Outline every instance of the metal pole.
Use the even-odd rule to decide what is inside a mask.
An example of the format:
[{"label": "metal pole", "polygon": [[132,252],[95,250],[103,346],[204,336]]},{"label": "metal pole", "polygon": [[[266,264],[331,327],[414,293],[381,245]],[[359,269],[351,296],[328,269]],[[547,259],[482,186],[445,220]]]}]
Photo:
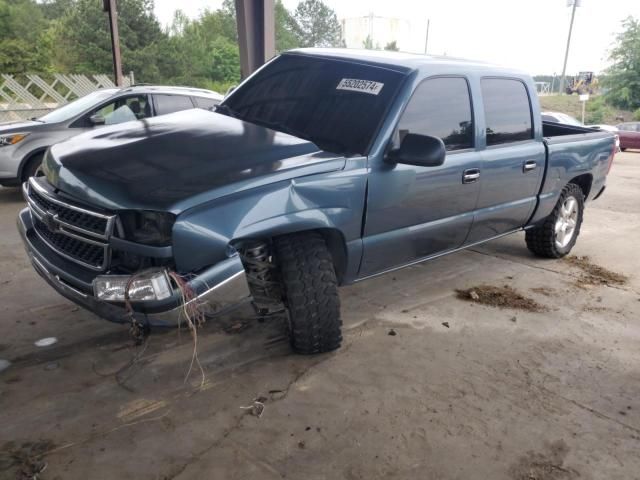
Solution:
[{"label": "metal pole", "polygon": [[241,75],[244,79],[275,55],[275,33],[274,0],[235,0],[236,17],[238,32],[238,40],[240,52]]},{"label": "metal pole", "polygon": [[578,0],[573,0],[572,11],[568,36],[567,41],[565,54],[563,68],[560,83],[560,93],[561,95],[564,91],[565,77],[566,73],[566,69],[568,58],[570,44],[572,32],[576,9],[578,4]]},{"label": "metal pole", "polygon": [[103,10],[108,12],[111,38],[114,74],[114,79],[117,86],[123,86],[123,80],[121,60],[119,35],[118,30],[117,7],[116,0],[103,0]]},{"label": "metal pole", "polygon": [[583,125],[584,125],[585,119],[585,112],[586,100],[583,100],[582,103],[582,118],[581,120]]},{"label": "metal pole", "polygon": [[426,37],[425,40],[425,48],[424,52],[426,56],[427,53],[428,43],[429,37],[430,23],[430,19],[427,19]]}]

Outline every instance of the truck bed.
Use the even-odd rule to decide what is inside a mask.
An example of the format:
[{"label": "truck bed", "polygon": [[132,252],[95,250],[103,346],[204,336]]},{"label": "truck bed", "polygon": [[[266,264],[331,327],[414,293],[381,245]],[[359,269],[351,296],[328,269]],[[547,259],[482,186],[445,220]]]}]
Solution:
[{"label": "truck bed", "polygon": [[582,185],[586,200],[591,200],[595,198],[603,191],[615,146],[615,139],[613,133],[590,128],[549,122],[543,122],[543,139],[547,154],[547,163],[543,182],[539,197],[539,205],[531,223],[544,219],[551,211],[555,205],[562,189],[568,182],[573,181]]},{"label": "truck bed", "polygon": [[554,137],[558,137],[574,135],[590,135],[596,133],[602,134],[603,133],[613,136],[610,132],[606,132],[598,129],[580,126],[564,124],[554,122],[542,121],[543,129],[543,137],[546,139],[550,139]]}]

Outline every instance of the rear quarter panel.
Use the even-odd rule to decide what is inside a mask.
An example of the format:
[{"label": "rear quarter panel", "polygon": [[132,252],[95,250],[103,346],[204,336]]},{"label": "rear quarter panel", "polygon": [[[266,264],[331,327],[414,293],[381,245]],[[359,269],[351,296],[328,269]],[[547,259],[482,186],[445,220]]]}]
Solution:
[{"label": "rear quarter panel", "polygon": [[591,175],[592,181],[587,200],[593,199],[605,184],[609,166],[609,160],[613,150],[615,141],[613,134],[606,132],[592,133],[545,138],[544,142],[548,157],[544,180],[539,197],[539,205],[533,217],[529,223],[535,223],[547,217],[553,209],[563,188],[573,179],[582,175]]}]

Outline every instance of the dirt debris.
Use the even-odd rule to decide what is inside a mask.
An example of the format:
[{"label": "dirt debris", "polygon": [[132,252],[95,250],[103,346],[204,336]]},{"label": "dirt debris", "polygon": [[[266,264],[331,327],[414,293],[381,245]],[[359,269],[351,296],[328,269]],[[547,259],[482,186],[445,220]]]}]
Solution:
[{"label": "dirt debris", "polygon": [[17,480],[36,480],[40,478],[40,474],[45,471],[47,464],[45,457],[47,453],[53,449],[55,445],[51,441],[45,440],[40,440],[33,442],[25,442],[19,445],[14,442],[6,442],[0,449],[0,473],[7,474],[7,478],[14,478]]},{"label": "dirt debris", "polygon": [[607,269],[592,262],[588,256],[570,256],[563,259],[572,266],[581,269],[583,273],[576,282],[576,285],[580,287],[586,286],[607,285],[620,286],[626,284],[628,280],[627,276]]},{"label": "dirt debris", "polygon": [[508,285],[501,286],[483,285],[479,285],[465,290],[455,290],[459,299],[490,306],[502,308],[508,308],[518,310],[523,310],[533,312],[544,312],[548,309],[534,300],[523,295]]},{"label": "dirt debris", "polygon": [[572,480],[580,477],[580,473],[576,470],[572,468],[564,466],[564,462],[569,451],[567,444],[562,440],[558,440],[548,445],[543,453],[537,452],[529,452],[521,457],[517,463],[513,465],[510,469],[511,478],[515,480]]},{"label": "dirt debris", "polygon": [[556,292],[553,288],[547,287],[536,287],[529,289],[533,292],[547,297],[555,296]]}]

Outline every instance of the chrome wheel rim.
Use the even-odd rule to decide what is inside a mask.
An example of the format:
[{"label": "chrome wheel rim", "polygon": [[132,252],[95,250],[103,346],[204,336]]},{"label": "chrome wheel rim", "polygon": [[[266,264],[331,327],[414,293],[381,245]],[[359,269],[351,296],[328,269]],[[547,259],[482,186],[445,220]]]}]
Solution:
[{"label": "chrome wheel rim", "polygon": [[571,241],[575,233],[578,219],[578,201],[573,197],[568,197],[562,204],[555,226],[555,242],[557,247],[562,248],[566,247]]}]

